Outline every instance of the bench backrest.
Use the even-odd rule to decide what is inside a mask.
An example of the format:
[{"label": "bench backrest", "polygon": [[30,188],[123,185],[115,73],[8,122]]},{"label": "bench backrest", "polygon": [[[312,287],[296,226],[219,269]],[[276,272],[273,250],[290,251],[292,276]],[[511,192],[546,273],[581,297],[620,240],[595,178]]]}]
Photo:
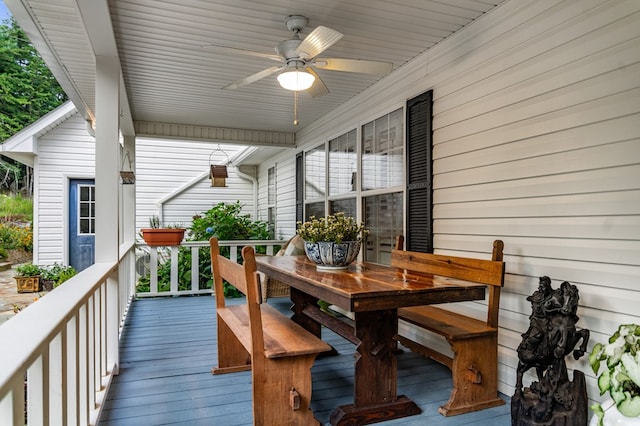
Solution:
[{"label": "bench backrest", "polygon": [[503,260],[503,242],[499,240],[494,240],[491,260],[476,259],[409,251],[403,250],[405,238],[401,235],[396,238],[396,248],[392,251],[391,266],[433,274],[468,281],[487,284],[489,288],[487,325],[497,328],[498,322],[500,291],[504,283],[505,266]]},{"label": "bench backrest", "polygon": [[242,250],[243,264],[241,265],[230,260],[220,254],[218,241],[215,237],[210,239],[212,269],[217,309],[225,309],[224,287],[223,283],[225,280],[246,296],[246,300],[250,324],[252,347],[253,355],[261,356],[264,346],[264,341],[260,308],[260,301],[261,299],[259,285],[256,270],[255,253],[253,248],[249,246],[245,246]]}]

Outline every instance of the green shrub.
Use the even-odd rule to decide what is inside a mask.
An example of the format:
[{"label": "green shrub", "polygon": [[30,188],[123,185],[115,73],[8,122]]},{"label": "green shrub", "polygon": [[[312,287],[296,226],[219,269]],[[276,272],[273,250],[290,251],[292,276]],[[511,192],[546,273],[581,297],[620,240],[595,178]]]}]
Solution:
[{"label": "green shrub", "polygon": [[42,269],[40,266],[29,263],[24,264],[20,265],[15,268],[15,272],[17,277],[25,277],[38,276],[42,274]]},{"label": "green shrub", "polygon": [[33,215],[33,201],[27,198],[23,198],[19,195],[15,196],[0,195],[0,216],[5,222],[10,221],[16,221],[31,222]]},{"label": "green shrub", "polygon": [[[269,239],[270,236],[267,223],[262,221],[252,221],[249,215],[241,214],[242,206],[239,202],[229,204],[221,202],[202,214],[194,216],[192,225],[188,230],[188,241],[207,241],[214,236],[221,240],[244,240]],[[190,249],[181,247],[179,251],[178,262],[178,290],[187,290],[191,288],[191,267],[192,255]],[[213,283],[211,270],[210,251],[208,247],[199,248],[199,289],[211,289]],[[158,266],[158,291],[170,291],[170,264],[167,253],[160,249],[158,258],[165,258]],[[148,293],[150,280],[148,275],[139,280],[136,291]],[[241,295],[235,288],[225,283],[225,297],[236,297]],[[221,254],[230,257],[230,247],[221,247]],[[266,246],[256,247],[258,253],[266,253]]]},{"label": "green shrub", "polygon": [[23,227],[2,223],[0,223],[0,246],[6,250],[17,249],[21,249],[29,252],[33,252],[33,234],[30,226]]}]

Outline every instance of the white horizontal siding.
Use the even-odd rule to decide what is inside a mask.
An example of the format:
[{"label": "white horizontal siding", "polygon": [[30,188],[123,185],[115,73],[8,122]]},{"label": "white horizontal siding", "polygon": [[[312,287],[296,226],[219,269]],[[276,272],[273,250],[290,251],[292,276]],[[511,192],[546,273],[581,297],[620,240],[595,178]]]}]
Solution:
[{"label": "white horizontal siding", "polygon": [[[186,227],[190,226],[193,216],[209,209],[220,202],[241,202],[243,206],[243,213],[252,215],[255,203],[253,199],[253,187],[251,182],[238,176],[233,166],[228,168],[227,188],[211,188],[209,178],[202,175],[207,173],[211,164],[222,164],[245,147],[234,145],[223,145],[211,143],[173,140],[160,140],[144,138],[136,138],[136,231],[149,226],[149,216],[160,215],[165,225],[180,224]],[[203,177],[197,183],[193,182],[199,177]]]},{"label": "white horizontal siding", "polygon": [[[550,275],[556,288],[564,279],[577,285],[580,291],[579,326],[592,330],[591,346],[611,334],[622,321],[639,323],[640,279],[640,101],[640,3],[634,0],[618,1],[585,0],[580,2],[509,0],[354,99],[296,134],[299,150],[309,149],[335,135],[335,129],[358,127],[375,117],[391,111],[425,90],[434,89],[434,238],[436,252],[483,258],[489,258],[492,239],[504,239],[507,277],[501,303],[499,345],[499,390],[511,395],[515,383],[516,349],[528,325],[531,308],[525,297],[537,289],[539,275]],[[289,191],[278,191],[279,222],[282,205],[291,206],[282,217],[293,230],[295,214],[294,153],[275,158],[278,164],[278,180],[290,182]],[[600,400],[587,358],[569,362],[570,368],[580,368],[588,377],[589,398]],[[479,316],[483,303],[466,303],[455,308]],[[260,172],[261,192],[266,188],[266,171]]]},{"label": "white horizontal siding", "polygon": [[85,179],[94,177],[95,156],[94,151],[94,139],[87,133],[85,120],[79,114],[75,114],[60,125],[50,130],[38,139],[36,165],[35,170],[36,178],[34,186],[34,247],[33,262],[40,265],[48,265],[54,263],[68,263],[68,234],[67,212],[69,179],[78,178]]}]

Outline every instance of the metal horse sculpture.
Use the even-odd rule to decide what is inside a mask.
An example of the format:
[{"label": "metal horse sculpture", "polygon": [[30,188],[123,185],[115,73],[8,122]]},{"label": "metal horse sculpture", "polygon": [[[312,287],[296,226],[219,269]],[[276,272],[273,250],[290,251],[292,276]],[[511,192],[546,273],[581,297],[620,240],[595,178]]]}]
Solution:
[{"label": "metal horse sculpture", "polygon": [[[519,359],[515,393],[512,399],[512,424],[517,425],[553,425],[557,424],[578,425],[586,424],[587,408],[584,377],[580,371],[574,372],[574,383],[569,381],[565,359],[572,351],[576,360],[585,354],[589,337],[589,330],[576,328],[579,295],[577,287],[565,281],[558,289],[552,289],[550,277],[540,277],[538,290],[526,299],[532,303],[532,313],[530,317],[530,324],[517,350]],[[523,389],[523,374],[534,367],[539,381]]]}]

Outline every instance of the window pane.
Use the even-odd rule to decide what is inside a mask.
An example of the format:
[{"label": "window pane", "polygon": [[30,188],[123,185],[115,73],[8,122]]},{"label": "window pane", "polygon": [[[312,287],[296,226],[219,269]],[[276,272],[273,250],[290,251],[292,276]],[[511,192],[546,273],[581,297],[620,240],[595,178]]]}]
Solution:
[{"label": "window pane", "polygon": [[275,168],[273,167],[268,169],[268,204],[271,205],[275,204],[276,191],[275,178]]},{"label": "window pane", "polygon": [[329,195],[335,195],[356,191],[357,175],[356,176],[357,166],[356,129],[344,134],[334,139],[329,141]]},{"label": "window pane", "polygon": [[321,198],[326,195],[325,180],[326,175],[325,173],[326,161],[325,146],[323,145],[305,153],[305,199],[309,200],[310,199]]},{"label": "window pane", "polygon": [[90,213],[89,208],[89,204],[85,203],[81,203],[79,206],[79,214],[81,218],[84,218],[89,217]]},{"label": "window pane", "polygon": [[403,197],[401,192],[379,195],[364,198],[364,221],[366,228],[370,231],[365,245],[364,258],[367,261],[384,264],[390,264],[390,257],[391,251],[395,245],[395,240],[397,236],[403,233]]},{"label": "window pane", "polygon": [[388,188],[403,185],[403,149],[404,135],[402,121],[402,108],[364,125],[362,129],[362,189],[364,190]]},{"label": "window pane", "polygon": [[344,212],[346,216],[350,216],[354,218],[358,217],[357,216],[356,205],[356,198],[351,198],[349,199],[339,200],[335,200],[330,202],[330,214],[334,214],[340,212]]},{"label": "window pane", "polygon": [[90,187],[86,186],[81,186],[79,187],[80,191],[80,201],[89,201],[90,199]]},{"label": "window pane", "polygon": [[79,231],[81,234],[85,234],[90,233],[90,227],[89,220],[87,219],[80,219],[79,224]]},{"label": "window pane", "polygon": [[325,217],[325,211],[324,206],[325,208],[324,202],[318,202],[316,203],[312,203],[306,204],[305,213],[305,220],[310,220],[308,219],[312,216],[318,217]]}]

